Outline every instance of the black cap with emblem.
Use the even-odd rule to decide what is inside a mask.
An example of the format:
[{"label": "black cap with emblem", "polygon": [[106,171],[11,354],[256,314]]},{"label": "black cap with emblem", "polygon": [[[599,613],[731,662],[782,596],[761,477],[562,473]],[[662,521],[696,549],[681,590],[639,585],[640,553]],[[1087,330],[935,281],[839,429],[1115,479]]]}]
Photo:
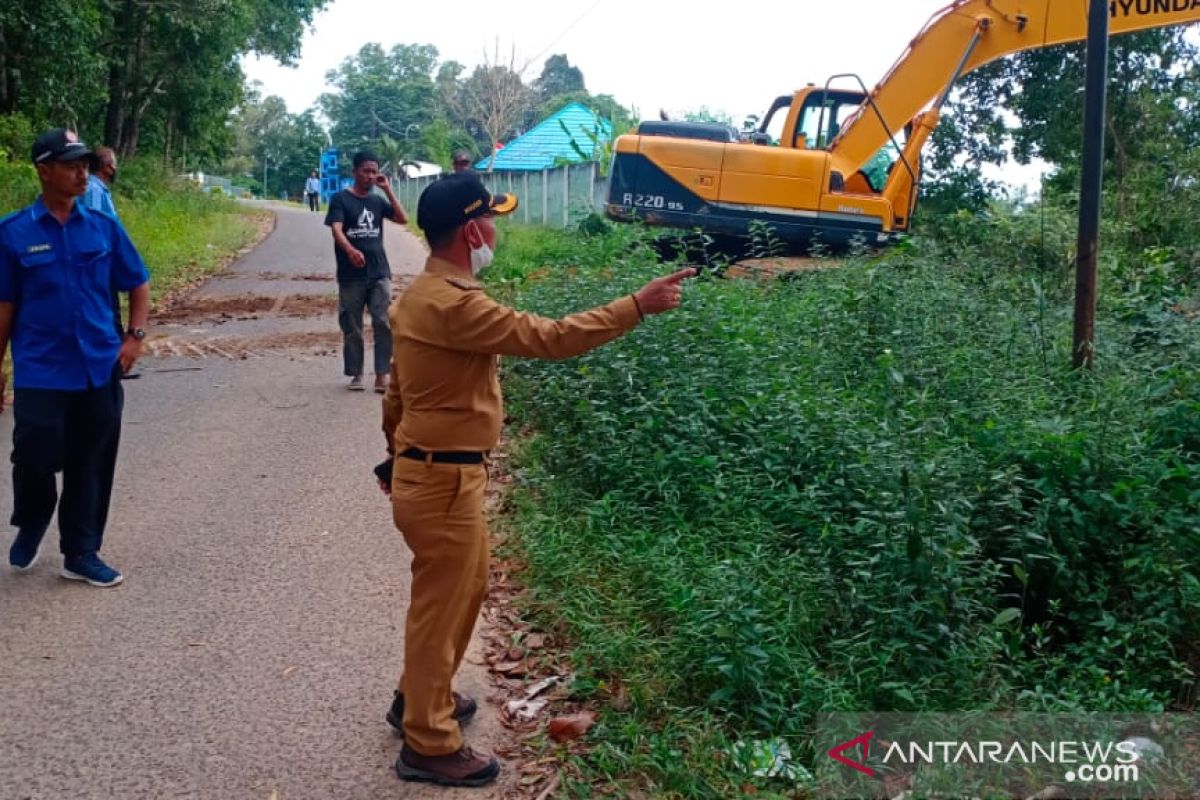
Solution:
[{"label": "black cap with emblem", "polygon": [[91,150],[82,142],[74,131],[68,129],[58,128],[46,131],[36,138],[32,148],[32,160],[34,164],[39,164],[60,161],[73,161],[91,155]]},{"label": "black cap with emblem", "polygon": [[469,220],[488,213],[499,215],[509,214],[518,207],[517,197],[512,194],[491,194],[477,175],[470,173],[457,173],[437,180],[424,190],[418,201],[417,224],[425,233],[427,238],[433,238],[450,231]]}]

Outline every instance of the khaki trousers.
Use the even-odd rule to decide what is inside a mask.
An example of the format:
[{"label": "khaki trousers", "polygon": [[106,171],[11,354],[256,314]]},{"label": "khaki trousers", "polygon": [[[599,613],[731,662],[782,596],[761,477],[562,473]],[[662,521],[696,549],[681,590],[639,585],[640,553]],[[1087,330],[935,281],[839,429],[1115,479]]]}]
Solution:
[{"label": "khaki trousers", "polygon": [[452,681],[469,644],[487,588],[489,565],[489,542],[483,507],[488,478],[486,465],[464,465],[433,463],[398,456],[394,463],[392,495],[394,521],[413,553],[411,599],[406,623],[404,670],[398,686],[405,698],[404,729],[406,744],[421,755],[434,756],[452,753],[463,745],[462,733],[453,717]]}]

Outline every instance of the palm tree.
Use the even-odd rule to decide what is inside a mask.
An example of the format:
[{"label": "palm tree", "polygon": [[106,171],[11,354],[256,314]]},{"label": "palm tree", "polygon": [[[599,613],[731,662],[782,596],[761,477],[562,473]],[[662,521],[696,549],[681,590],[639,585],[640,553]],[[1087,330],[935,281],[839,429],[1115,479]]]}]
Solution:
[{"label": "palm tree", "polygon": [[407,145],[405,141],[394,139],[387,134],[383,134],[380,139],[379,146],[379,155],[384,162],[381,167],[393,182],[398,181],[405,167],[419,165],[406,157]]}]

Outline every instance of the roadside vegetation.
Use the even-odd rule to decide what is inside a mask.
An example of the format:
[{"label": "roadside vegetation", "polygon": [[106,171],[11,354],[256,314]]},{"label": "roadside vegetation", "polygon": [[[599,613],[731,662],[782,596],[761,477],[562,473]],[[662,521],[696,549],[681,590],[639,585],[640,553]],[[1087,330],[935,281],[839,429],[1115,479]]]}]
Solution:
[{"label": "roadside vegetation", "polygon": [[[904,244],[879,253],[855,252],[819,267],[766,281],[706,275],[689,281],[682,308],[593,353],[561,363],[505,359],[513,485],[502,523],[531,618],[568,657],[576,676],[572,697],[601,711],[586,748],[555,751],[569,762],[561,780],[566,796],[669,797],[806,796],[806,777],[756,778],[741,754],[786,743],[797,766],[813,768],[816,714],[837,711],[1191,711],[1196,704],[1200,643],[1200,238],[1193,220],[1200,201],[1198,49],[1178,28],[1113,39],[1095,369],[1075,372],[1071,355],[1083,47],[1055,47],[1003,59],[964,78],[929,148],[918,230]],[[677,265],[659,263],[644,231],[599,223],[575,233],[508,229],[488,279],[492,290],[520,308],[556,317],[608,300]],[[1038,196],[1003,194],[980,167],[1037,158],[1046,165]],[[771,230],[754,230],[757,249],[773,249]]]},{"label": "roadside vegetation", "polygon": [[[1049,204],[1024,210],[994,205],[985,215],[953,214],[903,248],[768,282],[701,277],[688,283],[684,307],[591,354],[564,362],[504,361],[516,481],[508,524],[534,619],[569,645],[578,676],[574,694],[604,710],[572,795],[640,790],[680,797],[731,797],[750,785],[787,794],[795,785],[752,778],[732,755],[735,742],[782,739],[805,765],[816,711],[1159,710],[1190,706],[1200,639],[1200,338],[1198,253],[1170,248],[1113,254],[1104,265],[1097,368],[1081,375],[1070,370],[1073,273],[1064,246],[1072,228],[1071,211]],[[554,316],[605,302],[663,271],[639,230],[623,228],[592,236],[519,229],[508,230],[490,279],[494,289],[522,308]]]},{"label": "roadside vegetation", "polygon": [[[228,198],[201,192],[188,182],[165,173],[151,160],[136,159],[121,163],[118,181],[114,185],[114,200],[122,221],[150,270],[154,301],[159,300],[220,268],[229,257],[254,239],[259,225],[257,212]],[[31,203],[39,191],[36,174],[32,166],[26,163],[0,160],[0,216]]]}]

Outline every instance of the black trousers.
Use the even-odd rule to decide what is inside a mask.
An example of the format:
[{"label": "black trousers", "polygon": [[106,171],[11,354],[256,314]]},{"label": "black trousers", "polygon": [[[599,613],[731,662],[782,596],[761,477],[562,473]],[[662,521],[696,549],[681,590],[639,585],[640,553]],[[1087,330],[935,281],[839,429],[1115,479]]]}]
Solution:
[{"label": "black trousers", "polygon": [[[16,388],[14,392],[13,471],[14,505],[11,523],[23,530],[46,529],[57,505],[62,553],[68,557],[99,552],[109,510],[123,411],[123,392],[118,364],[108,384],[80,391],[70,391]],[[56,475],[60,470],[63,474],[61,503],[58,495]]]}]

